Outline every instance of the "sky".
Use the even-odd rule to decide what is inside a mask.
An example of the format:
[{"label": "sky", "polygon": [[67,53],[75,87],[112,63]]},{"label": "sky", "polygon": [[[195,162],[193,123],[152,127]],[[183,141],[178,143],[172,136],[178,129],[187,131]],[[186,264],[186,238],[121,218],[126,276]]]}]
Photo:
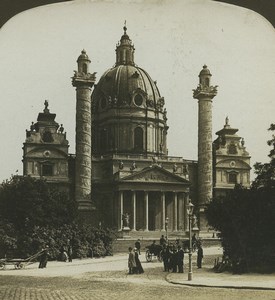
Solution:
[{"label": "sky", "polygon": [[245,144],[251,156],[251,166],[257,161],[268,162],[269,148],[265,142],[272,136],[267,130],[270,124],[275,121],[275,32],[271,24],[259,14],[247,9],[223,3],[205,0],[119,1],[97,1],[80,0],[43,6],[20,13],[9,20],[0,30],[0,48],[1,120],[0,135],[2,139],[0,150],[0,182],[8,178],[18,170],[18,174],[22,174],[22,149],[25,138],[25,131],[43,110],[45,100],[49,100],[49,108],[52,113],[56,113],[56,121],[64,126],[70,146],[69,153],[75,153],[75,89],[71,84],[71,78],[77,67],[76,61],[82,49],[86,50],[92,62],[90,72],[97,72],[97,82],[105,71],[115,64],[115,48],[123,32],[124,21],[127,20],[127,32],[135,46],[135,64],[146,70],[157,84],[161,94],[165,99],[169,127],[168,136],[169,155],[197,160],[198,110],[197,100],[192,97],[192,90],[198,86],[198,74],[205,63],[212,73],[212,85],[218,85],[218,93],[213,102],[213,140],[217,131],[223,128],[227,115],[231,126],[239,129],[238,134],[245,139]]}]

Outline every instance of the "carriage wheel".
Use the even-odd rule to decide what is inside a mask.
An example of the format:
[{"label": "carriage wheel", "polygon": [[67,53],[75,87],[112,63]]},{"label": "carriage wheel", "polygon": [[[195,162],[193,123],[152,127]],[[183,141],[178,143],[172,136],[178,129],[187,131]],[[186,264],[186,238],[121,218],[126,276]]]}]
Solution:
[{"label": "carriage wheel", "polygon": [[20,269],[24,268],[25,266],[25,264],[21,262],[21,263],[18,264],[17,268]]},{"label": "carriage wheel", "polygon": [[152,255],[148,249],[145,254],[147,262],[151,262],[152,260]]}]

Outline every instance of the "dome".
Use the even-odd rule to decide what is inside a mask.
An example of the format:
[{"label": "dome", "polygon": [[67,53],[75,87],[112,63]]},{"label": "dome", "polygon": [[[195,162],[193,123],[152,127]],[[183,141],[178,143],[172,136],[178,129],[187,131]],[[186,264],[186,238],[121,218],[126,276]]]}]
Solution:
[{"label": "dome", "polygon": [[[136,66],[128,65],[120,65],[106,71],[100,79],[94,90],[92,97],[94,106],[104,108],[104,103],[108,102],[108,104],[115,104],[118,106],[132,106],[130,105],[156,108],[158,102],[161,97],[155,82],[152,79],[146,71]],[[138,100],[137,96],[141,97],[139,101]]]},{"label": "dome", "polygon": [[84,48],[81,52],[81,55],[79,56],[77,61],[82,60],[89,60],[88,54],[87,56],[85,49],[84,51]]},{"label": "dome", "polygon": [[135,49],[128,35],[126,26],[123,27],[124,33],[116,48],[116,63],[114,67],[106,71],[100,79],[94,90],[92,97],[93,103],[95,110],[109,108],[114,106],[118,107],[127,106],[152,109],[158,109],[162,110],[165,101],[161,97],[155,81],[154,82],[147,72],[141,68],[137,67],[134,62],[134,53]]},{"label": "dome", "polygon": [[210,75],[211,76],[210,70],[208,69],[206,65],[204,65],[203,68],[200,73],[199,76],[206,75]]},{"label": "dome", "polygon": [[156,84],[145,70],[135,65],[134,58],[134,47],[129,37],[126,32],[127,28],[124,26],[124,33],[116,48],[116,62],[114,66],[106,71],[101,77],[97,85],[95,85],[92,95],[92,114],[93,124],[92,128],[93,150],[94,155],[103,155],[113,153],[127,155],[133,154],[144,155],[166,155],[167,152],[166,141],[168,126],[164,99],[160,94]]}]

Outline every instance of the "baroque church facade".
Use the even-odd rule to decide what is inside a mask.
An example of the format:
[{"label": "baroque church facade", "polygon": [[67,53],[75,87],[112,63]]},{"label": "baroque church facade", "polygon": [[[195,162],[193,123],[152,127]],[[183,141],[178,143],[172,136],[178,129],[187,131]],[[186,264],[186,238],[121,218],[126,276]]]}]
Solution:
[{"label": "baroque church facade", "polygon": [[218,138],[212,142],[212,99],[217,95],[217,88],[211,85],[211,73],[205,65],[199,75],[199,85],[193,92],[193,97],[198,100],[199,111],[198,130],[198,160],[194,161],[168,155],[167,144],[168,125],[165,101],[156,84],[145,70],[137,66],[134,61],[134,47],[124,26],[124,32],[116,48],[116,64],[104,73],[96,84],[95,73],[90,73],[90,60],[84,49],[77,60],[77,70],[72,78],[72,84],[76,90],[76,145],[75,154],[69,154],[69,145],[64,128],[55,121],[56,115],[50,112],[47,100],[43,112],[39,113],[36,123],[32,122],[30,130],[26,130],[26,137],[23,148],[23,174],[38,178],[43,177],[50,183],[70,192],[77,202],[80,212],[93,222],[119,231],[123,230],[123,216],[128,215],[130,231],[163,231],[166,227],[175,232],[185,232],[188,228],[188,219],[186,206],[192,199],[201,231],[207,228],[204,212],[205,205],[211,200],[213,194],[220,195],[233,188],[237,182],[249,188],[250,178],[250,157],[244,146],[244,141],[236,133],[238,129],[231,128],[227,117],[224,128],[217,132]]}]

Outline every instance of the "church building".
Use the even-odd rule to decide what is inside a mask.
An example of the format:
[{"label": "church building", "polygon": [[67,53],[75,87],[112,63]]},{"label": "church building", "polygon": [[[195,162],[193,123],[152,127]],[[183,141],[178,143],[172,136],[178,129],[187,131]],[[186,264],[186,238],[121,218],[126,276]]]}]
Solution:
[{"label": "church building", "polygon": [[30,129],[26,131],[26,138],[23,148],[23,174],[38,178],[44,177],[48,182],[69,190],[78,203],[79,211],[92,222],[120,231],[124,229],[123,216],[127,216],[130,232],[164,231],[167,227],[172,232],[184,232],[188,230],[188,222],[186,206],[191,200],[195,207],[195,213],[199,220],[199,227],[203,230],[207,228],[204,212],[205,205],[212,199],[213,193],[219,195],[233,188],[237,182],[249,187],[250,157],[244,146],[244,140],[235,134],[238,130],[230,127],[228,117],[223,129],[217,132],[218,137],[213,143],[212,134],[212,100],[217,94],[217,87],[211,85],[211,73],[205,65],[200,73],[198,86],[193,92],[193,97],[198,100],[198,162],[168,155],[167,144],[168,124],[165,100],[156,83],[145,70],[136,65],[134,59],[135,50],[125,25],[123,34],[116,48],[115,65],[106,71],[96,84],[95,72],[90,72],[90,59],[84,49],[77,60],[77,68],[72,79],[72,84],[76,90],[76,147],[74,155],[68,153],[69,145],[64,128],[55,121],[56,114],[50,113],[49,103],[45,101],[45,108],[38,116],[36,123],[32,122]]}]

